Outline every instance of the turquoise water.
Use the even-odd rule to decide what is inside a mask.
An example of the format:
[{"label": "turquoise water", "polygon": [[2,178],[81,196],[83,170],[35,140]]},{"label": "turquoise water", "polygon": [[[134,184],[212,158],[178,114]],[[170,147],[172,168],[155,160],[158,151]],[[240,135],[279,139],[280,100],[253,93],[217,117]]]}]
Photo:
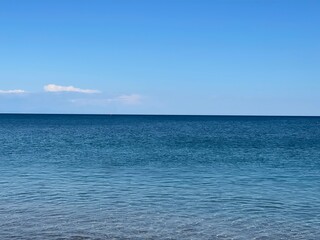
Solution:
[{"label": "turquoise water", "polygon": [[229,239],[319,239],[320,233],[320,118],[313,117],[217,117],[195,116],[111,116],[67,115],[0,115],[0,239]]}]

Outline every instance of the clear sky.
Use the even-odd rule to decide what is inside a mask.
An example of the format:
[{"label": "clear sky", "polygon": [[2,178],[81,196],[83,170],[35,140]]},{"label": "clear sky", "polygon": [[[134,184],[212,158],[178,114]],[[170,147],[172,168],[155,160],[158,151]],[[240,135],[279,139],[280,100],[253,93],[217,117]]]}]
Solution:
[{"label": "clear sky", "polygon": [[296,0],[142,0],[1,0],[0,5],[0,112],[65,113],[129,113],[152,114],[243,114],[266,115],[320,115],[320,1]]}]

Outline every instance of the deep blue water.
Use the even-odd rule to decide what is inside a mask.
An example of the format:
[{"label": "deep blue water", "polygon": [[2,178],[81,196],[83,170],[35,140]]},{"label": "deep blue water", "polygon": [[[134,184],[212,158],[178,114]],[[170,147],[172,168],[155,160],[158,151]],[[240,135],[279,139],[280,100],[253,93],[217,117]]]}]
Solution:
[{"label": "deep blue water", "polygon": [[320,239],[320,118],[313,117],[217,117],[195,116],[105,116],[71,115],[0,115],[0,239],[209,239]]}]

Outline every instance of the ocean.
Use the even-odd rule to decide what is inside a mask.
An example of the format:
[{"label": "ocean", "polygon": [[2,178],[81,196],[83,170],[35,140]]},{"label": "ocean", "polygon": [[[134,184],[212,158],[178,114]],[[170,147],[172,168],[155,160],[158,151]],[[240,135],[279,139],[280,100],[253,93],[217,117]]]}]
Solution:
[{"label": "ocean", "polygon": [[320,117],[260,117],[238,116],[177,116],[109,115],[56,115],[0,114],[0,239],[137,239],[305,239],[320,239]]}]

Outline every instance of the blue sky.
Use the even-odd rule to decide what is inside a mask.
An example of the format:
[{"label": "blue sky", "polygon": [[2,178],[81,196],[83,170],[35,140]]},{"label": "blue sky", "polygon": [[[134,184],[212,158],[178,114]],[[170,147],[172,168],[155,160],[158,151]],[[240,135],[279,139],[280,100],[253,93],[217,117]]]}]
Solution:
[{"label": "blue sky", "polygon": [[298,0],[163,0],[146,1],[116,0],[66,0],[26,1],[7,0],[0,2],[0,112],[65,113],[129,113],[152,114],[242,114],[265,115],[320,115],[320,1]]}]

